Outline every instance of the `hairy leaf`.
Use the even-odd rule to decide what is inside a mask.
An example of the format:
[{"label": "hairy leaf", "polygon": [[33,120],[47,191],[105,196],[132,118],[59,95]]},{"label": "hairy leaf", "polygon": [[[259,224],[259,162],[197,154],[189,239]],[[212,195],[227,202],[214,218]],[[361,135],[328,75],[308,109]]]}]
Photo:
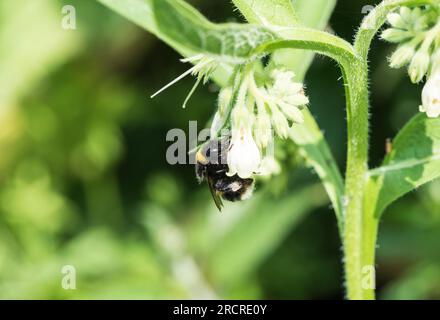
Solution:
[{"label": "hairy leaf", "polygon": [[428,119],[425,114],[419,114],[406,125],[397,136],[393,142],[392,151],[386,158],[382,166],[371,171],[369,184],[370,190],[376,189],[377,195],[376,215],[381,214],[387,206],[400,197],[420,186],[434,179],[440,177],[440,119]]},{"label": "hairy leaf", "polygon": [[[321,30],[325,29],[336,5],[336,0],[294,0],[294,6],[298,16],[301,17],[301,22],[305,24],[305,26]],[[278,52],[277,51],[275,59],[277,63],[282,63],[288,66],[295,71],[296,74],[300,77],[304,77],[312,62],[314,57],[314,53],[310,51],[300,50],[282,50]],[[319,11],[315,9],[319,7]]]},{"label": "hairy leaf", "polygon": [[303,112],[305,120],[304,124],[294,124],[290,133],[292,139],[297,145],[301,147],[300,151],[308,163],[316,172],[322,181],[327,192],[330,198],[335,211],[338,218],[339,226],[342,230],[342,199],[344,192],[344,183],[329,147],[325,140],[322,133],[308,110],[304,110]]},{"label": "hairy leaf", "polygon": [[[295,0],[293,6],[290,0],[273,1],[261,0],[232,0],[250,23],[259,23],[263,25],[267,25],[293,27],[298,27],[300,24],[297,17],[301,17],[301,22],[304,26],[321,30],[326,26],[336,4],[336,0]],[[273,56],[273,63],[286,66],[295,72],[299,78],[303,78],[305,74],[310,66],[314,56],[313,51],[304,50],[287,49],[276,51]],[[276,9],[277,15],[272,14]]]},{"label": "hairy leaf", "polygon": [[[263,26],[248,24],[213,24],[203,17],[199,12],[182,0],[97,0],[158,37],[172,47],[182,55],[186,57],[201,54],[215,57],[220,64],[213,74],[213,79],[221,86],[231,85],[232,64],[241,64],[260,55],[283,48],[301,48],[314,49],[328,55],[332,56],[334,52],[340,52],[352,54],[350,46],[336,37],[308,29],[297,28],[278,30],[284,34],[282,40],[278,33]],[[303,60],[300,69],[305,70]]]},{"label": "hairy leaf", "polygon": [[273,30],[266,27],[250,24],[238,24],[234,23],[216,24],[210,22],[202,16],[199,12],[182,0],[131,0],[122,2],[115,0],[98,0],[150,31],[182,53],[204,54],[216,57],[220,62],[237,64],[242,63],[263,53],[272,51],[282,48],[296,48],[314,50],[333,57],[341,55],[353,56],[354,53],[350,44],[339,38],[326,33],[307,28],[293,27],[276,28]]},{"label": "hairy leaf", "polygon": [[293,26],[298,25],[298,20],[291,0],[233,0],[234,3],[240,10],[246,18],[248,20],[263,26],[277,25],[280,26]]},{"label": "hairy leaf", "polygon": [[184,55],[199,54],[204,54],[217,57],[221,62],[240,63],[250,58],[257,47],[275,39],[276,35],[268,29],[260,26],[229,23],[230,24],[213,24],[203,17],[199,12],[182,0],[129,0],[125,1],[113,0],[98,0],[117,12],[151,32],[170,45]]}]

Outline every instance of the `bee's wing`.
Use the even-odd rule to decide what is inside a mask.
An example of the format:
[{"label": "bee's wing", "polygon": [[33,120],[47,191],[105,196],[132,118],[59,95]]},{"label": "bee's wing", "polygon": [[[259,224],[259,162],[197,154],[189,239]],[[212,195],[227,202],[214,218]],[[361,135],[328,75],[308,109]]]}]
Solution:
[{"label": "bee's wing", "polygon": [[223,204],[221,198],[216,191],[213,184],[213,180],[210,178],[207,179],[210,191],[216,206],[220,212],[222,210]]}]

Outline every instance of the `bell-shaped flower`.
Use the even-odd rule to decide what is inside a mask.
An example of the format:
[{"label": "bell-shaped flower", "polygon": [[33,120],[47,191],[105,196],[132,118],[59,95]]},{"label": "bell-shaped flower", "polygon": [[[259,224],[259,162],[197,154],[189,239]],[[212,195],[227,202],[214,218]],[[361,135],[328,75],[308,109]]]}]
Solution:
[{"label": "bell-shaped flower", "polygon": [[422,94],[422,104],[420,107],[420,112],[426,112],[427,116],[431,118],[436,118],[440,116],[440,69],[439,69],[430,76],[423,89]]},{"label": "bell-shaped flower", "polygon": [[251,127],[243,125],[236,130],[232,130],[232,136],[229,150],[227,158],[227,161],[229,169],[228,176],[234,176],[236,173],[240,178],[245,179],[249,178],[258,171],[261,161],[261,156],[259,148],[253,138]]},{"label": "bell-shaped flower", "polygon": [[[303,84],[293,81],[295,74],[290,71],[286,71],[274,70],[271,77],[274,79],[274,84],[266,90],[272,98],[271,103],[269,103],[271,106],[276,105],[283,114],[291,121],[298,123],[302,123],[304,120],[303,116],[299,107],[309,104],[309,99],[305,96]],[[275,122],[279,123],[277,132],[283,132],[285,137],[285,121],[281,119],[281,115],[275,112],[273,113],[274,127],[277,129]]]},{"label": "bell-shaped flower", "polygon": [[414,46],[410,44],[405,44],[400,46],[399,46],[395,52],[394,52],[390,58],[390,67],[393,68],[400,68],[408,64],[413,58],[416,52]]}]

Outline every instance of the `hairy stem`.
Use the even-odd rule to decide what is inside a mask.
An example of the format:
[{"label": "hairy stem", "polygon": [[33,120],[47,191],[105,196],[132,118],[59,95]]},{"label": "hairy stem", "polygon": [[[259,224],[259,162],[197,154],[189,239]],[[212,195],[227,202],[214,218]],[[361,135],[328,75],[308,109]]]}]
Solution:
[{"label": "hairy stem", "polygon": [[439,5],[440,1],[438,0],[385,0],[368,14],[363,21],[355,40],[355,48],[362,57],[366,58],[373,39],[382,26],[385,24],[388,13],[389,13],[399,7],[406,6]]},{"label": "hairy stem", "polygon": [[369,178],[365,191],[363,215],[362,251],[362,264],[363,268],[361,271],[365,281],[363,281],[363,299],[375,299],[375,259],[376,243],[379,221],[379,216],[377,215],[376,206],[378,194],[378,189],[374,189],[373,183]]},{"label": "hairy stem", "polygon": [[350,65],[349,70],[345,69],[344,73],[347,101],[347,120],[348,140],[345,196],[344,203],[345,207],[344,232],[343,236],[345,271],[347,292],[348,299],[364,299],[364,290],[362,286],[363,252],[363,236],[365,224],[363,214],[363,202],[365,191],[366,180],[368,169],[368,128],[369,124],[368,115],[368,70],[367,61],[363,59],[359,59]]},{"label": "hairy stem", "polygon": [[375,207],[376,197],[369,197],[367,190],[368,151],[368,128],[369,124],[368,115],[368,54],[373,38],[386,21],[387,14],[396,8],[404,5],[413,6],[437,3],[437,0],[385,0],[378,6],[365,18],[357,35],[354,46],[358,59],[350,68],[349,72],[344,72],[347,100],[348,151],[347,156],[345,213],[343,242],[347,295],[348,299],[375,299],[375,251],[379,221],[376,214]]}]

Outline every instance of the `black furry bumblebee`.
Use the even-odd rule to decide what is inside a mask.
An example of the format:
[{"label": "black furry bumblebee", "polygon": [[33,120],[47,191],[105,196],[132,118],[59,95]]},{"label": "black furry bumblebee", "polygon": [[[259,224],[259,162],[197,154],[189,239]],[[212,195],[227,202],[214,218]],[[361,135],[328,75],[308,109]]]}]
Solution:
[{"label": "black furry bumblebee", "polygon": [[199,149],[196,155],[196,175],[200,183],[206,180],[217,208],[221,211],[223,206],[222,199],[235,202],[250,198],[252,194],[254,186],[254,179],[242,179],[237,174],[233,176],[228,176],[227,173],[229,170],[227,163],[227,157],[230,147],[230,137],[224,137],[220,139],[212,139]]}]

